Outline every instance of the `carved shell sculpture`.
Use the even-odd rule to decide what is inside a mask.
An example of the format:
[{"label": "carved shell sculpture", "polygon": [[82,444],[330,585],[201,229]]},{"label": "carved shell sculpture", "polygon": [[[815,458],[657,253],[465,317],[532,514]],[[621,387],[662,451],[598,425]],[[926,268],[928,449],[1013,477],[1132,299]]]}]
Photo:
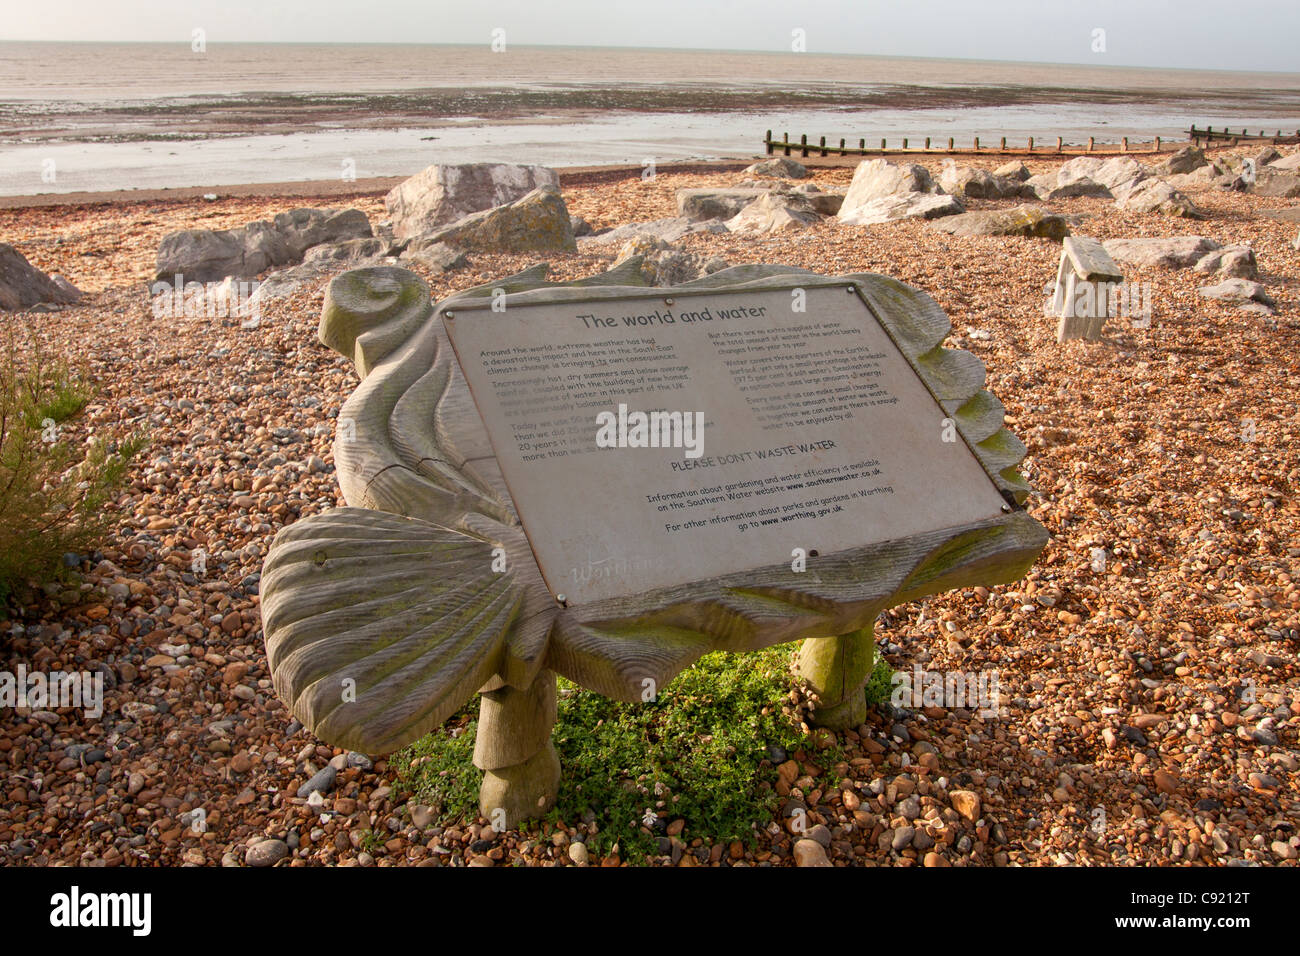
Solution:
[{"label": "carved shell sculpture", "polygon": [[[951,323],[930,296],[885,276],[867,274],[830,278],[782,266],[741,266],[675,288],[758,288],[855,282],[1011,504],[1007,514],[973,525],[826,556],[795,577],[784,564],[656,592],[576,607],[560,607],[542,580],[445,332],[441,312],[469,299],[491,296],[490,287],[471,289],[433,307],[427,285],[416,274],[394,267],[368,267],[339,275],[329,286],[319,328],[320,341],[353,360],[362,382],[341,409],[334,458],[347,506],[298,521],[277,534],[264,565],[262,613],[275,690],[310,732],[331,744],[373,754],[392,752],[436,728],[478,692],[527,688],[544,668],[616,700],[639,701],[646,678],[663,687],[684,668],[711,650],[738,652],[808,638],[845,634],[869,625],[885,607],[951,588],[1011,581],[1022,575],[1046,542],[1046,531],[1020,508],[1030,489],[1014,470],[1026,448],[1002,426],[1003,406],[984,390],[984,365],[970,353],[940,348]],[[513,304],[573,294],[573,285],[592,297],[627,295],[644,283],[635,258],[612,271],[575,283],[546,283],[544,264],[498,283]],[[497,547],[508,555],[504,574],[491,570]]]}]

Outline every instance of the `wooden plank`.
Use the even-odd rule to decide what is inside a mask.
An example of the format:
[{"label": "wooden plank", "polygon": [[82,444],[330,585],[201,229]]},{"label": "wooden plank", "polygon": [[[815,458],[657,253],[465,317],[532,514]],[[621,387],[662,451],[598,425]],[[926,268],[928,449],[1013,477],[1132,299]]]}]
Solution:
[{"label": "wooden plank", "polygon": [[1075,274],[1079,279],[1089,281],[1122,281],[1123,277],[1117,265],[1098,240],[1079,236],[1067,236],[1063,242],[1063,253],[1068,259]]}]

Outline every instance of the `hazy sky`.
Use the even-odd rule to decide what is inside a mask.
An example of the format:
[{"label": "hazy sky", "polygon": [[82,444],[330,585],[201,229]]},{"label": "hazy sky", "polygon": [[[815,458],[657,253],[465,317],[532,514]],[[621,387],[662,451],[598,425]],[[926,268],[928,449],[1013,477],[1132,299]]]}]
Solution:
[{"label": "hazy sky", "polygon": [[[1219,0],[973,0],[617,0],[456,0],[43,0],[35,2],[6,1],[0,40],[144,41],[187,42],[194,27],[205,29],[208,41],[488,43],[493,28],[503,28],[511,45],[657,46],[696,49],[789,50],[794,28],[806,31],[807,52],[848,53],[1170,67],[1300,72],[1300,1],[1255,0],[1227,5]],[[1093,51],[1097,29],[1104,30],[1105,52]]]}]

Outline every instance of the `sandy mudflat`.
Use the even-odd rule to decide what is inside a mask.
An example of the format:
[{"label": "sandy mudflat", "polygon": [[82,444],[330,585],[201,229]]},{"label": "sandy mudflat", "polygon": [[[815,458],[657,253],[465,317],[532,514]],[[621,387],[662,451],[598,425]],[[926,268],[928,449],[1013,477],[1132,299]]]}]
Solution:
[{"label": "sandy mudflat", "polygon": [[[1259,214],[1300,203],[1206,189],[1191,194],[1212,216],[1206,223],[1119,212],[1105,199],[1042,204],[1084,218],[1074,232],[1104,238],[1193,234],[1252,245],[1280,314],[1265,319],[1199,297],[1205,277],[1190,270],[1129,272],[1128,279],[1149,283],[1155,314],[1148,330],[1115,321],[1104,343],[1058,345],[1042,308],[1060,253],[1047,239],[949,237],[915,221],[861,228],[826,222],[791,236],[691,236],[680,244],[732,262],[783,262],[827,273],[882,271],[931,293],[954,322],[950,345],[975,351],[1028,454],[1033,512],[1053,539],[1025,581],[950,593],[896,611],[877,632],[895,669],[998,670],[1007,716],[986,720],[966,710],[920,709],[896,723],[879,714],[840,738],[847,760],[830,767],[811,749],[782,770],[799,788],[812,823],[826,823],[832,863],[951,865],[1294,862],[1300,789],[1300,592],[1292,578],[1300,548],[1295,385],[1300,365],[1300,263],[1291,243],[1297,227]],[[3,634],[4,668],[81,669],[102,661],[116,678],[100,723],[69,710],[48,724],[7,713],[0,724],[0,839],[11,860],[126,865],[240,862],[250,842],[299,834],[294,863],[424,863],[439,845],[468,862],[485,820],[432,836],[401,828],[363,856],[360,832],[397,815],[386,764],[340,772],[326,822],[293,793],[336,752],[296,731],[270,685],[253,587],[272,534],[288,522],[342,503],[332,469],[332,417],[357,382],[351,365],[315,341],[323,288],[309,289],[269,309],[259,329],[242,331],[236,321],[154,318],[145,290],[160,237],[176,228],[230,226],[302,205],[342,205],[344,197],[251,195],[0,209],[0,233],[43,269],[61,272],[92,293],[79,307],[26,319],[44,343],[86,365],[101,393],[68,430],[70,441],[147,426],[154,437],[115,507],[121,524],[85,580],[130,591],[123,600],[27,607],[23,634]],[[605,173],[565,183],[569,211],[600,227],[673,215],[676,188],[735,183],[737,172],[663,172],[652,182]],[[469,268],[429,279],[436,298],[520,270],[531,257],[472,255]],[[499,861],[568,862],[563,845],[512,831],[497,842]],[[554,258],[556,278],[583,277],[609,266],[616,251]],[[792,838],[778,823],[744,858],[788,865]],[[731,848],[701,844],[686,830],[683,866],[731,858]],[[973,791],[982,807],[972,822],[954,810],[953,790]],[[179,823],[183,811],[205,807],[209,829],[200,838]],[[816,169],[822,188],[845,188],[851,168]],[[203,580],[183,578],[198,547],[212,555]],[[382,219],[380,192],[345,200]],[[95,758],[68,756],[72,743],[92,743]],[[1094,547],[1107,550],[1105,570],[1090,566]],[[976,210],[1015,203],[971,201]],[[1035,158],[1034,173],[1058,165]]]}]

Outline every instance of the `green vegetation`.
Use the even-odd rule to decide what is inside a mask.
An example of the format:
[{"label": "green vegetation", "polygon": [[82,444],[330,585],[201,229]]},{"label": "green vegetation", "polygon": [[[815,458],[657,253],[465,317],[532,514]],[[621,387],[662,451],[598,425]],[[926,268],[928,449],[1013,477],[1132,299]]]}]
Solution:
[{"label": "green vegetation", "polygon": [[[773,818],[779,800],[771,786],[777,777],[767,749],[775,747],[791,753],[808,744],[793,720],[780,711],[793,685],[787,646],[745,654],[709,654],[687,669],[652,702],[633,704],[616,702],[561,680],[557,722],[553,736],[563,769],[559,798],[550,818],[571,825],[594,818],[599,831],[587,842],[594,854],[606,854],[617,844],[624,859],[637,860],[657,853],[656,834],[642,825],[647,810],[663,815],[664,823],[683,817],[687,842],[699,836],[709,842],[753,841],[755,830]],[[480,773],[471,764],[475,722],[468,721],[457,738],[444,728],[394,756],[392,762],[400,782],[416,800],[438,808],[445,822],[476,817]]]},{"label": "green vegetation", "polygon": [[[745,654],[711,653],[683,672],[652,703],[621,704],[560,679],[557,721],[553,736],[563,769],[557,804],[546,823],[562,821],[569,826],[594,819],[599,831],[587,841],[593,855],[605,855],[617,844],[622,859],[637,862],[658,854],[657,833],[642,822],[648,809],[665,823],[684,818],[683,840],[701,838],[708,844],[740,840],[752,846],[756,830],[773,820],[779,807],[773,753],[814,749],[794,720],[781,710],[794,686],[789,645]],[[395,788],[436,809],[444,826],[478,818],[477,794],[482,775],[472,764],[477,699],[449,721],[447,726],[394,755],[389,762],[396,775]],[[872,707],[890,698],[892,669],[878,658],[865,692]],[[836,746],[817,751],[816,761],[826,767],[843,758]]]},{"label": "green vegetation", "polygon": [[33,339],[21,353],[12,329],[0,358],[0,602],[23,582],[47,583],[60,574],[62,554],[86,550],[104,535],[111,517],[105,506],[122,480],[131,458],[145,443],[136,435],[112,451],[104,442],[77,443],[66,438],[62,425],[83,409],[91,394],[89,384],[63,361],[45,356]]}]

